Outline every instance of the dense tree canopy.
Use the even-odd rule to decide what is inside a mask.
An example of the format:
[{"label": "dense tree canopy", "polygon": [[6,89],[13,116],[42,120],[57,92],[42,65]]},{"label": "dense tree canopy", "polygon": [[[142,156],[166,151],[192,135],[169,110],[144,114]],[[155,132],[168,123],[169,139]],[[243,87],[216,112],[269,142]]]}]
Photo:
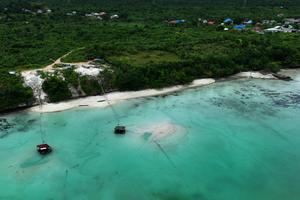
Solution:
[{"label": "dense tree canopy", "polygon": [[13,109],[17,107],[26,106],[31,104],[33,100],[33,96],[32,91],[31,89],[23,86],[23,84],[22,80],[20,76],[12,75],[9,74],[5,72],[0,72],[0,78],[1,76],[0,83],[0,111],[8,110],[9,109]]}]

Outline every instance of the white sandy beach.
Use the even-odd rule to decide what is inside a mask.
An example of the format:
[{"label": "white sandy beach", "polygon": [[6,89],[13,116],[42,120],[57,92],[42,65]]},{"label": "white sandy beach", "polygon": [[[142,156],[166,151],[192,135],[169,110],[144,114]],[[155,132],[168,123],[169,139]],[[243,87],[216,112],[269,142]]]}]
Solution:
[{"label": "white sandy beach", "polygon": [[[114,92],[106,94],[106,96],[112,104],[121,101],[129,99],[145,97],[154,96],[170,93],[190,88],[198,87],[214,83],[216,80],[209,78],[207,79],[199,79],[195,80],[189,85],[181,85],[160,89],[150,89],[138,91],[124,92]],[[109,105],[105,100],[104,96],[100,95],[98,96],[93,96],[76,99],[58,103],[49,103],[43,104],[42,109],[38,106],[33,107],[28,109],[31,111],[38,112],[56,112],[84,106],[85,107],[104,107]]]},{"label": "white sandy beach", "polygon": [[248,72],[241,72],[232,76],[232,77],[237,78],[250,78],[265,79],[278,79],[271,74],[263,74],[260,72],[250,71]]},{"label": "white sandy beach", "polygon": [[[205,79],[198,79],[194,80],[191,84],[187,85],[179,85],[165,88],[161,89],[149,89],[137,91],[123,92],[114,92],[106,94],[106,96],[109,100],[111,104],[113,104],[124,100],[138,98],[161,95],[183,90],[186,89],[198,87],[208,85],[216,82],[216,80],[211,78],[207,78]],[[71,109],[81,107],[105,107],[109,104],[105,101],[105,97],[101,95],[97,96],[85,97],[58,103],[47,103],[43,104],[42,108],[36,106],[29,108],[29,111],[46,113],[51,112],[57,112]],[[249,78],[270,79],[277,79],[273,75],[269,74],[263,74],[259,72],[242,72],[230,77],[235,78]]]}]

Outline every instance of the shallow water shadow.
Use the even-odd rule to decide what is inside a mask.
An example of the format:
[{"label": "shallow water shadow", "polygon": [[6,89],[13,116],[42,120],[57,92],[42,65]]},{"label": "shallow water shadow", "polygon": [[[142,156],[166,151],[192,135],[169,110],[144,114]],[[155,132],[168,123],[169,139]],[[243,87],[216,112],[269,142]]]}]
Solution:
[{"label": "shallow water shadow", "polygon": [[21,169],[22,168],[25,168],[32,167],[44,164],[48,162],[49,160],[49,158],[45,156],[38,155],[33,157],[32,157],[26,160],[20,164]]}]

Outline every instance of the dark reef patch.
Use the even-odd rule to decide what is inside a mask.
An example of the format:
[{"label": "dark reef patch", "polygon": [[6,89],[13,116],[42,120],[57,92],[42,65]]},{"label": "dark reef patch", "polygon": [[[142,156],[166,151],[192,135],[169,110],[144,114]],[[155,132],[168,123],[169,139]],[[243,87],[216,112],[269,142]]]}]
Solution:
[{"label": "dark reef patch", "polygon": [[9,122],[8,121],[6,118],[0,118],[0,139],[4,138],[5,137],[9,134],[9,130],[14,127],[14,124]]}]

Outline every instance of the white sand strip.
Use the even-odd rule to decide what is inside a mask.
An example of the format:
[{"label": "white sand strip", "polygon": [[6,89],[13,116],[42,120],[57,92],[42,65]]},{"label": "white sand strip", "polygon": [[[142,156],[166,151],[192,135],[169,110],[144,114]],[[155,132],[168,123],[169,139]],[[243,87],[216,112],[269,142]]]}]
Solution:
[{"label": "white sand strip", "polygon": [[248,72],[241,72],[232,76],[234,78],[250,78],[265,79],[278,79],[275,77],[271,74],[263,74],[260,72],[254,71],[250,71]]},{"label": "white sand strip", "polygon": [[[138,91],[126,92],[116,92],[110,93],[105,96],[109,99],[111,103],[116,103],[128,99],[139,98],[159,95],[166,94],[190,88],[198,87],[214,83],[216,81],[210,77],[205,79],[200,79],[194,80],[191,84],[187,85],[179,85],[171,87],[160,89],[150,89]],[[39,112],[55,112],[62,111],[78,107],[105,107],[109,105],[105,102],[105,98],[102,96],[89,96],[91,97],[86,97],[67,101],[58,103],[47,103],[43,105],[42,110],[37,106],[29,108],[30,111]],[[237,78],[247,78],[268,79],[278,79],[271,74],[263,74],[259,72],[250,71],[248,72],[243,72],[236,74],[230,77]],[[291,70],[292,73],[297,74],[299,73],[299,69]],[[290,70],[281,70],[284,74],[290,72]]]},{"label": "white sand strip", "polygon": [[[198,87],[214,83],[216,80],[209,78],[205,79],[200,79],[194,80],[191,84],[187,85],[181,85],[160,89],[150,89],[138,91],[126,92],[116,92],[110,93],[106,95],[110,102],[111,103],[115,103],[120,101],[129,99],[145,97],[154,96],[175,92],[190,88]],[[58,103],[48,103],[43,105],[41,109],[37,106],[30,108],[29,107],[29,111],[40,112],[56,112],[70,109],[83,106],[94,107],[103,107],[108,106],[107,102],[103,101],[106,99],[102,96],[89,96],[91,97],[86,97],[67,101]]]}]

